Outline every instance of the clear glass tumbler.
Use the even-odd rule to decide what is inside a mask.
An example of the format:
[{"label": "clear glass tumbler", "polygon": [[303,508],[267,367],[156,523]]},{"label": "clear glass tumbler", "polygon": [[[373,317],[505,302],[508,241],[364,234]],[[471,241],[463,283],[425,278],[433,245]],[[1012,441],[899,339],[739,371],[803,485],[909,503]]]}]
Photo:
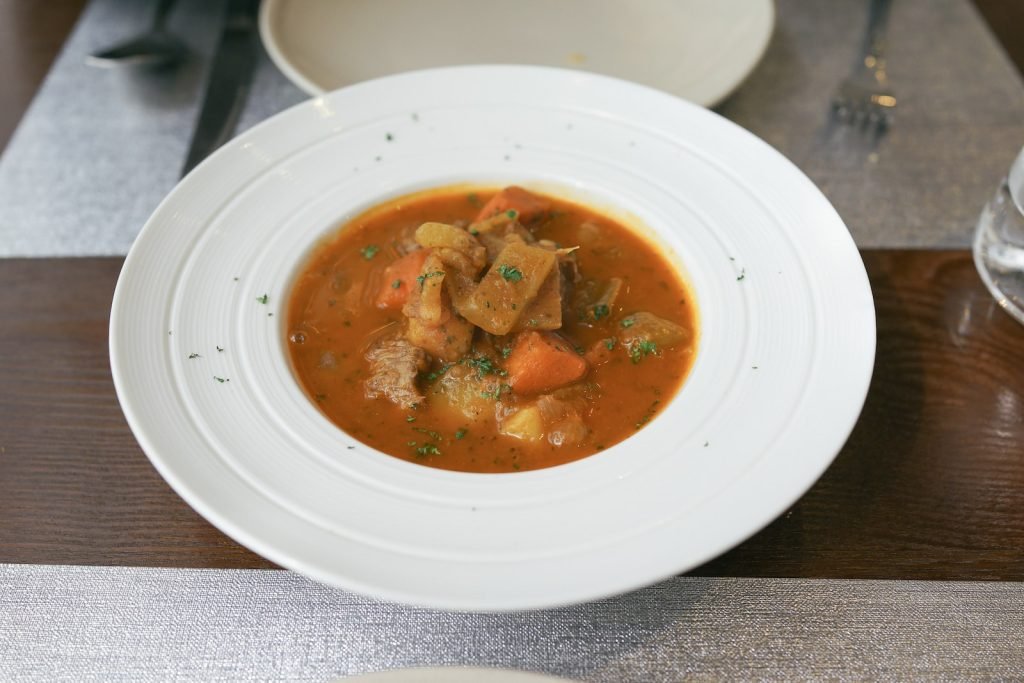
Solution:
[{"label": "clear glass tumbler", "polygon": [[1024,148],[1022,148],[993,198],[986,205],[978,221],[973,248],[975,264],[982,279],[999,304],[1010,314],[1024,325]]}]

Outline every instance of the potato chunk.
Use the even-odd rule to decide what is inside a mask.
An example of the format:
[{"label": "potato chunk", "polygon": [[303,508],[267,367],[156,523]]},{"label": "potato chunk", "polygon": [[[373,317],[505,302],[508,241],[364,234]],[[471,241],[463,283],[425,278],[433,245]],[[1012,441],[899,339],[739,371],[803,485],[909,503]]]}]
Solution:
[{"label": "potato chunk", "polygon": [[671,348],[690,339],[690,332],[685,328],[673,322],[647,312],[638,312],[624,317],[620,324],[623,329],[620,339],[627,347],[638,341],[646,341],[655,343],[659,349]]},{"label": "potato chunk", "polygon": [[415,236],[417,243],[426,248],[451,249],[464,255],[476,270],[465,274],[474,276],[486,264],[486,250],[475,237],[464,230],[448,224],[433,222],[423,223],[416,231]]},{"label": "potato chunk", "polygon": [[431,407],[443,411],[457,414],[473,422],[484,421],[493,421],[495,416],[495,400],[486,395],[493,382],[484,380],[469,366],[459,364],[444,367],[438,378],[428,387],[427,398]]},{"label": "potato chunk", "polygon": [[550,251],[520,243],[511,243],[503,249],[471,296],[457,309],[460,314],[472,323],[492,334],[503,335],[511,331],[530,303],[537,297],[538,293],[555,266],[556,254]]},{"label": "potato chunk", "polygon": [[453,315],[444,323],[438,326],[432,326],[417,318],[409,318],[406,336],[411,343],[417,347],[424,350],[434,357],[451,362],[457,361],[471,349],[474,327],[462,318]]},{"label": "potato chunk", "polygon": [[505,418],[499,425],[499,430],[502,434],[529,441],[538,441],[544,438],[545,434],[544,423],[539,407],[531,405],[520,409]]}]

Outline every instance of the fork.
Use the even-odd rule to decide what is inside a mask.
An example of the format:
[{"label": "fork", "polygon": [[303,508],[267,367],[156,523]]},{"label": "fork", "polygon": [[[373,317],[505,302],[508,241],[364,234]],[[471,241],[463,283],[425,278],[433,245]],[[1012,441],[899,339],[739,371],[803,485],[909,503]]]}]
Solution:
[{"label": "fork", "polygon": [[832,98],[832,110],[838,119],[843,122],[877,126],[882,131],[892,123],[897,100],[894,93],[889,86],[884,55],[885,43],[891,0],[871,0],[867,28],[859,60],[848,77],[840,83]]}]

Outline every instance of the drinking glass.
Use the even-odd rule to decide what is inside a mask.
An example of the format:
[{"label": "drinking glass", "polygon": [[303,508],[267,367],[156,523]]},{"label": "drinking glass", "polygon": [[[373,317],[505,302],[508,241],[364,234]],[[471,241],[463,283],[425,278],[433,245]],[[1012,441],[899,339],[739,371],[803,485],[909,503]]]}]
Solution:
[{"label": "drinking glass", "polygon": [[977,225],[973,248],[974,259],[979,274],[998,303],[1017,320],[1024,324],[1024,148],[1022,148],[994,196],[986,205],[982,212]]}]

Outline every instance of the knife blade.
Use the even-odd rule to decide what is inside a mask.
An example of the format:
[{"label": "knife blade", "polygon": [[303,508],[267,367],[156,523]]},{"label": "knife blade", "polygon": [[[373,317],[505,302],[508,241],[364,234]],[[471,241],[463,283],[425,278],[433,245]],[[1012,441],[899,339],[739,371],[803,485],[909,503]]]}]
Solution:
[{"label": "knife blade", "polygon": [[210,71],[192,140],[181,175],[185,176],[199,163],[231,137],[247,95],[257,55],[256,14],[259,0],[229,0],[221,36]]}]

